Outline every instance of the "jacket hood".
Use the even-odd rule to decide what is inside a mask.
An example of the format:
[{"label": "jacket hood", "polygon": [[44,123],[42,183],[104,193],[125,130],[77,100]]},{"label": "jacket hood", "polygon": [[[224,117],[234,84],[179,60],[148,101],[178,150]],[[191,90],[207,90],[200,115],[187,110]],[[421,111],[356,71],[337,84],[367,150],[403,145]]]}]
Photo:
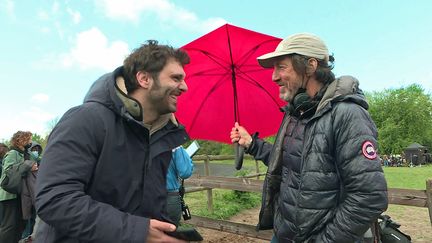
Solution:
[{"label": "jacket hood", "polygon": [[124,68],[120,67],[115,70],[102,76],[97,80],[93,83],[86,95],[85,96],[83,103],[92,102],[96,102],[102,104],[110,109],[120,113],[122,105],[120,100],[117,96],[115,90],[115,78],[123,74],[122,69]]},{"label": "jacket hood", "polygon": [[114,70],[113,72],[105,74],[96,81],[93,84],[90,88],[84,99],[84,103],[91,102],[96,102],[102,104],[116,113],[122,116],[127,116],[127,112],[131,116],[136,120],[141,121],[143,120],[143,113],[142,108],[139,102],[133,98],[128,95],[125,87],[124,82],[123,67],[121,66]]},{"label": "jacket hood", "polygon": [[317,112],[324,108],[331,102],[348,101],[353,102],[361,106],[367,110],[369,108],[362,90],[359,87],[359,81],[355,78],[351,76],[341,76],[330,83],[325,92],[317,108]]},{"label": "jacket hood", "polygon": [[42,146],[38,143],[33,141],[29,149],[30,151],[35,147],[39,147],[40,148],[40,152],[42,152],[43,151]]}]

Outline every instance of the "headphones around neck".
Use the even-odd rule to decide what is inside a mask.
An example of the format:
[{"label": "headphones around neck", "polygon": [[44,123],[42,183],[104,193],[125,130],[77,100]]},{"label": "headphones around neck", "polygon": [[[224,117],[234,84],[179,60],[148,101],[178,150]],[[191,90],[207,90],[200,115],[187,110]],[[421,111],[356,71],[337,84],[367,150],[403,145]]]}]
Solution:
[{"label": "headphones around neck", "polygon": [[313,109],[313,112],[310,112],[311,108],[312,108],[318,104],[316,101],[312,100],[312,98],[306,93],[306,89],[302,88],[300,88],[297,92],[292,101],[293,102],[289,102],[288,106],[288,110],[291,115],[297,117],[299,117],[305,113],[311,114],[315,113],[315,109]]},{"label": "headphones around neck", "polygon": [[322,97],[325,90],[325,89],[320,90],[317,95],[313,98],[312,98],[306,93],[306,89],[302,88],[300,88],[297,92],[293,99],[294,100],[290,103],[288,108],[291,114],[296,117],[300,117],[301,116],[305,118],[312,116],[315,112],[318,104]]}]

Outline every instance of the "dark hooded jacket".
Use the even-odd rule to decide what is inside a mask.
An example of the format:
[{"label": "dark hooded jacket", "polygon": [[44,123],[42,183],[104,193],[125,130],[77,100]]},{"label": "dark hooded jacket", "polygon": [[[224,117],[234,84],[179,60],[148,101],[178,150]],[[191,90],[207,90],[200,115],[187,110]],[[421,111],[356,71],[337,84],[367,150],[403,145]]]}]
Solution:
[{"label": "dark hooded jacket", "polygon": [[[335,80],[329,85],[317,107],[315,114],[311,118],[298,120],[287,113],[278,132],[274,145],[269,144],[260,139],[255,139],[248,151],[256,158],[268,163],[268,170],[264,183],[262,204],[258,229],[274,229],[280,242],[340,242],[346,243],[358,241],[370,225],[387,207],[387,186],[379,160],[376,155],[377,141],[377,133],[376,128],[367,111],[368,106],[355,78],[345,76]],[[293,129],[289,124],[295,124]]]},{"label": "dark hooded jacket", "polygon": [[119,87],[122,80],[122,68],[118,68],[114,72],[106,74],[96,81],[86,96],[83,104],[67,111],[53,130],[49,138],[39,172],[36,190],[36,205],[38,214],[42,221],[37,233],[36,242],[50,243],[57,242],[65,243],[92,242],[117,243],[121,242],[136,243],[145,243],[148,233],[150,218],[166,221],[166,176],[173,149],[187,141],[188,137],[183,127],[177,124],[172,114],[166,114],[170,117],[157,129],[148,129],[142,122],[143,111],[137,102],[124,94]]}]

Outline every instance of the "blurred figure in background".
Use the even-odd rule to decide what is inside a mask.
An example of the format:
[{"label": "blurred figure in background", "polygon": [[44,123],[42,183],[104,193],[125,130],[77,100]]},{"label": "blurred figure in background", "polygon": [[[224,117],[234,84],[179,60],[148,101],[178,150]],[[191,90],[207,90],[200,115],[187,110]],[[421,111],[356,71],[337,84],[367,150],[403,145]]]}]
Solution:
[{"label": "blurred figure in background", "polygon": [[188,178],[192,175],[194,168],[193,162],[184,148],[181,146],[174,149],[172,158],[168,169],[167,178],[167,188],[168,192],[167,203],[167,212],[170,219],[177,227],[179,224],[181,219],[182,211],[182,205],[183,199],[179,192],[181,186],[180,181]]},{"label": "blurred figure in background", "polygon": [[[24,229],[26,221],[23,219],[23,215],[21,203],[21,195],[11,193],[6,191],[2,188],[0,188],[0,204],[2,204],[3,218],[0,227],[0,242],[15,243],[21,239],[21,235]],[[31,146],[31,142],[32,133],[25,131],[18,131],[11,137],[11,147],[4,157],[3,164],[3,169],[0,181],[3,181],[5,177],[5,172],[13,166],[20,164],[22,164],[20,167],[23,172],[37,171],[38,167],[36,162],[31,160],[28,150]]]},{"label": "blurred figure in background", "polygon": [[[2,161],[4,156],[9,150],[8,146],[6,144],[2,143],[0,143],[0,174],[1,176],[2,168],[2,164],[3,166]],[[2,213],[2,205],[0,202],[0,224],[1,224],[3,216]]]},{"label": "blurred figure in background", "polygon": [[[37,215],[36,217],[35,204],[35,186],[37,175],[37,171],[32,171],[25,179],[25,181],[21,195],[22,200],[21,201],[23,212],[23,219],[27,220],[26,226],[22,234],[22,238],[24,243],[31,242],[34,238],[36,230],[35,226]],[[42,150],[43,152],[42,146],[38,143],[33,141],[28,151],[32,160],[36,162],[38,166],[40,165]]]}]

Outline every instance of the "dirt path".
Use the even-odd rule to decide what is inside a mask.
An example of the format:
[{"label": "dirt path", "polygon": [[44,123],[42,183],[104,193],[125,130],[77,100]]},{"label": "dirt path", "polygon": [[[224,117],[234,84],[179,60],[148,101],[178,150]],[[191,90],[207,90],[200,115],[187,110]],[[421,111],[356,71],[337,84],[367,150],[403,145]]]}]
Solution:
[{"label": "dirt path", "polygon": [[[389,210],[385,213],[391,216],[394,220],[402,225],[401,230],[411,236],[413,243],[432,243],[432,229],[427,208],[423,208],[403,206],[397,206],[390,205]],[[204,239],[203,243],[268,243],[268,241],[260,240],[229,233],[220,232],[220,231],[202,228],[198,228]],[[256,225],[258,218],[259,208],[253,208],[255,209],[246,210],[230,219],[229,221],[240,223]]]},{"label": "dirt path", "polygon": [[[269,241],[260,240],[253,238],[246,237],[234,234],[221,232],[216,230],[212,230],[203,228],[198,228],[198,230],[204,238],[204,243],[262,243]],[[252,209],[243,211],[243,212],[232,217],[229,221],[239,223],[255,225],[258,221],[259,207]]]}]

